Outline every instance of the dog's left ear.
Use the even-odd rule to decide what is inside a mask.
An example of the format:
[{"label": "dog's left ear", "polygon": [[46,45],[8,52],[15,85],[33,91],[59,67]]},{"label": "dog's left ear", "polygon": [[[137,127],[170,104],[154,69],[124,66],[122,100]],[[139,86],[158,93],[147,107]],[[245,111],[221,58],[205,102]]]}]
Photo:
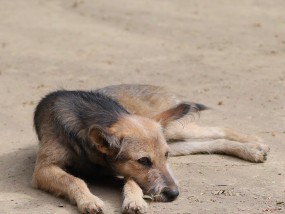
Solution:
[{"label": "dog's left ear", "polygon": [[113,134],[108,133],[108,131],[98,126],[95,125],[91,127],[89,131],[89,137],[91,141],[91,142],[97,149],[99,151],[104,154],[108,156],[112,156],[116,154],[120,147],[120,141],[117,137],[112,135]]},{"label": "dog's left ear", "polygon": [[158,122],[163,126],[165,126],[171,122],[177,120],[181,118],[190,112],[191,112],[192,109],[191,104],[186,103],[182,103],[174,107],[169,109],[151,118]]}]

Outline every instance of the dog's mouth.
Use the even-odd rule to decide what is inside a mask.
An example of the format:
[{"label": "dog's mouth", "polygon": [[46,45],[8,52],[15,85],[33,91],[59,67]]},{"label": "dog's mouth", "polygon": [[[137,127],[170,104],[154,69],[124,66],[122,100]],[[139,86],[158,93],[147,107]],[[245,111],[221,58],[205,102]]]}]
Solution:
[{"label": "dog's mouth", "polygon": [[162,194],[158,194],[160,195],[144,195],[143,197],[144,199],[156,202],[171,202],[175,200],[176,198],[176,197],[172,199],[167,198]]},{"label": "dog's mouth", "polygon": [[177,188],[173,189],[171,188],[165,187],[157,194],[151,194],[149,193],[144,195],[143,198],[149,200],[159,202],[171,202],[175,200],[178,197],[179,193],[178,189]]},{"label": "dog's mouth", "polygon": [[158,202],[168,202],[166,198],[162,195],[161,194],[159,195],[145,195],[142,197],[146,200],[148,200]]}]

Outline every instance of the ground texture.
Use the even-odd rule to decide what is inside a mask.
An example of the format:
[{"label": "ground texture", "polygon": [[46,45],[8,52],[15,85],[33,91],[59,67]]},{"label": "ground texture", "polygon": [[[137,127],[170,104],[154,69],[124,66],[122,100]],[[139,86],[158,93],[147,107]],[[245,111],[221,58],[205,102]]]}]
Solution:
[{"label": "ground texture", "polygon": [[[77,213],[77,209],[66,201],[31,188],[31,178],[38,143],[32,125],[33,110],[40,98],[49,92],[60,88],[73,89],[92,89],[118,83],[144,83],[164,86],[192,101],[201,102],[213,108],[196,118],[199,124],[226,126],[261,136],[271,148],[267,163],[253,164],[235,158],[216,155],[198,155],[185,157],[171,158],[171,163],[181,187],[181,196],[174,203],[150,203],[148,213],[192,213],[285,213],[285,207],[285,69],[285,2],[281,0],[272,1],[262,0],[242,0],[238,1],[212,0],[201,1],[197,0],[158,1],[150,0],[141,1],[125,0],[120,1],[88,0],[31,0],[27,1],[17,0],[10,1],[0,0],[0,189],[0,213],[27,214],[54,214]],[[102,198],[106,205],[106,213],[119,213],[121,209],[121,186],[108,181],[107,184],[96,183],[91,185],[92,192]]]}]

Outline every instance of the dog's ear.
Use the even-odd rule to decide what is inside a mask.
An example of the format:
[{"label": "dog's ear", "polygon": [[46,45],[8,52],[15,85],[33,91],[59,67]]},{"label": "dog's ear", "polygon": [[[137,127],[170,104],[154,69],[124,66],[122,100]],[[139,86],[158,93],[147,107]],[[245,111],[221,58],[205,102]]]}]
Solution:
[{"label": "dog's ear", "polygon": [[94,125],[89,129],[89,133],[88,135],[91,141],[92,145],[94,145],[98,151],[108,156],[112,156],[116,154],[118,151],[120,147],[120,140],[115,136],[107,132],[109,131],[98,126]]},{"label": "dog's ear", "polygon": [[163,112],[151,118],[158,122],[163,126],[165,126],[171,122],[177,120],[181,118],[187,114],[192,111],[193,107],[192,109],[191,104],[186,103],[182,103],[178,105]]}]

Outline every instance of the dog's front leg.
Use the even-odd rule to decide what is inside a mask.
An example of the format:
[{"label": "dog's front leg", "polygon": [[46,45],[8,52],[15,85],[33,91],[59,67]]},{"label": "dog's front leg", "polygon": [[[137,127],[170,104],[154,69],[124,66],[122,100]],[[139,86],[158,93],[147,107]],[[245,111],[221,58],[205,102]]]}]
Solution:
[{"label": "dog's front leg", "polygon": [[132,214],[139,214],[146,213],[148,205],[147,204],[143,198],[143,192],[142,190],[134,180],[130,179],[127,179],[123,189],[123,193],[124,199],[122,209],[123,213]]},{"label": "dog's front leg", "polygon": [[55,194],[60,195],[67,196],[72,202],[76,203],[78,207],[80,212],[84,214],[99,214],[103,213],[103,202],[97,197],[90,192],[87,186],[84,181],[71,175],[67,173],[59,167],[55,165],[50,165],[42,167],[37,165],[33,177],[33,185],[38,188]]}]

